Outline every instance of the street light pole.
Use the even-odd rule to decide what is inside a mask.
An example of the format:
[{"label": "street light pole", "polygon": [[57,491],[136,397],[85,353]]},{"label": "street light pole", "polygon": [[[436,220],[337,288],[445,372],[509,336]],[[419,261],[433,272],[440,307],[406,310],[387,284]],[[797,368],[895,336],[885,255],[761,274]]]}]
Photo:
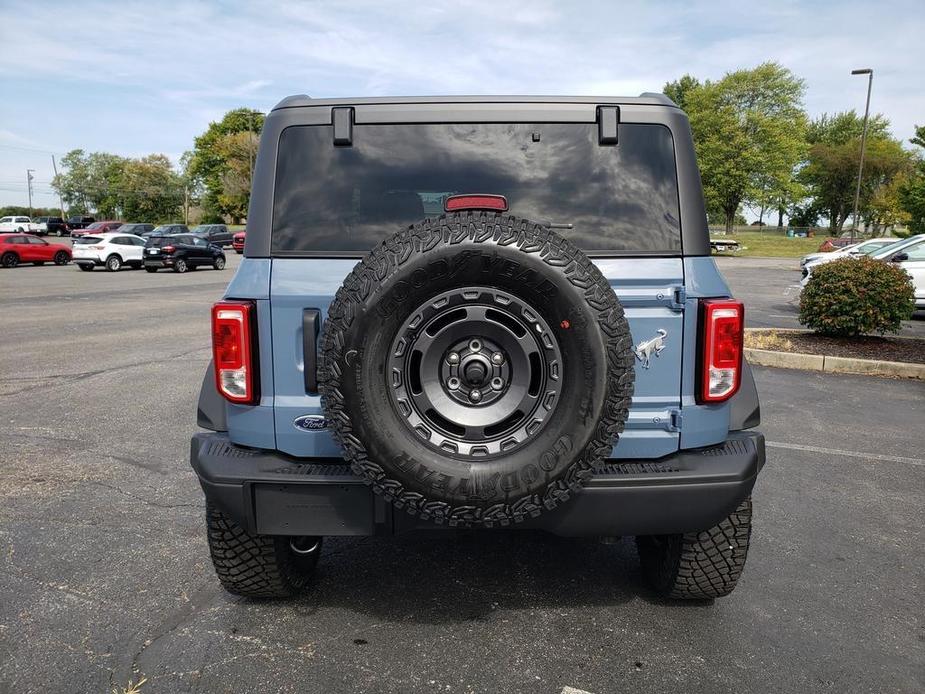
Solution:
[{"label": "street light pole", "polygon": [[34,178],[32,174],[36,171],[32,169],[27,169],[27,186],[29,206],[29,216],[31,220],[32,214],[32,190],[33,192],[32,182]]},{"label": "street light pole", "polygon": [[859,199],[865,154],[870,102],[873,74],[873,70],[869,68],[852,70],[851,75],[868,75],[868,86],[864,118],[863,123],[858,175],[855,196],[851,232],[851,239],[853,244],[857,230]]}]

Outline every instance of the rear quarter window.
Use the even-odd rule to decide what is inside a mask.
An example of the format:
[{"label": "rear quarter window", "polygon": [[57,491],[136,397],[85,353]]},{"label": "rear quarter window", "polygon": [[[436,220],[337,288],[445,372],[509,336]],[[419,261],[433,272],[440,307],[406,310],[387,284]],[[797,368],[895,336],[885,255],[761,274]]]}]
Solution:
[{"label": "rear quarter window", "polygon": [[681,246],[679,199],[673,139],[667,126],[647,124],[620,124],[618,146],[600,146],[596,123],[518,124],[466,124],[356,125],[351,147],[333,147],[332,126],[296,126],[285,129],[280,137],[276,172],[271,249],[275,255],[343,254],[362,255],[383,239],[423,217],[441,215],[446,196],[464,193],[492,193],[506,196],[512,214],[551,224],[587,252],[597,255],[644,253],[680,254]]}]

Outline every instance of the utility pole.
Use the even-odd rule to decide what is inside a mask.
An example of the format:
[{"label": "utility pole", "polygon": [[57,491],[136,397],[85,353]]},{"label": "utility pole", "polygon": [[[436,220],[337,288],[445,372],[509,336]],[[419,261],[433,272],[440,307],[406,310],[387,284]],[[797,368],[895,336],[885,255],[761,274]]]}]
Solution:
[{"label": "utility pole", "polygon": [[33,210],[32,205],[32,194],[33,190],[32,186],[32,182],[34,178],[32,174],[36,171],[32,169],[27,169],[27,184],[29,207],[29,216],[31,220]]},{"label": "utility pole", "polygon": [[[63,199],[61,195],[59,189],[58,193],[59,201],[59,205],[61,213],[62,220],[66,219],[66,217],[63,205]],[[58,174],[55,157],[52,153],[51,157],[55,176],[57,178]]]},{"label": "utility pole", "polygon": [[189,189],[188,185],[184,185],[184,224],[189,225]]},{"label": "utility pole", "polygon": [[870,102],[873,74],[873,70],[869,68],[852,70],[851,75],[868,75],[869,78],[864,118],[863,123],[858,175],[854,203],[853,218],[851,232],[851,240],[854,244],[857,230],[859,199],[865,154]]}]

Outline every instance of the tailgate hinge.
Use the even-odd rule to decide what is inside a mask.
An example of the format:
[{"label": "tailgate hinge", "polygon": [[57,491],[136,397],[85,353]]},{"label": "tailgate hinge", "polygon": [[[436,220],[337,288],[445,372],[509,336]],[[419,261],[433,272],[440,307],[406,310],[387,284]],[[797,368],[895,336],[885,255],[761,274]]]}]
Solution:
[{"label": "tailgate hinge", "polygon": [[684,309],[686,301],[686,288],[682,285],[671,287],[671,301],[670,306],[672,310],[681,311]]},{"label": "tailgate hinge", "polygon": [[683,418],[680,409],[671,409],[669,412],[669,416],[666,422],[666,430],[670,432],[677,432],[681,431]]}]

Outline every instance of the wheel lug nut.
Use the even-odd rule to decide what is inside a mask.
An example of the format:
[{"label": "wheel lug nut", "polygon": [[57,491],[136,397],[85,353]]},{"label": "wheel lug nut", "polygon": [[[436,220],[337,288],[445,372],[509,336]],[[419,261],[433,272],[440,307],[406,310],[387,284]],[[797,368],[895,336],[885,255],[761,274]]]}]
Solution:
[{"label": "wheel lug nut", "polygon": [[482,347],[481,341],[474,339],[470,341],[469,346],[470,351],[475,352],[479,352]]},{"label": "wheel lug nut", "polygon": [[473,389],[469,395],[471,402],[479,402],[482,397],[481,391],[477,389]]},{"label": "wheel lug nut", "polygon": [[460,360],[459,354],[455,352],[451,352],[446,356],[446,361],[450,364],[458,364]]},{"label": "wheel lug nut", "polygon": [[496,365],[502,365],[504,362],[504,357],[503,353],[499,352],[494,352],[491,357],[491,362]]},{"label": "wheel lug nut", "polygon": [[494,377],[491,381],[490,385],[493,390],[500,391],[503,387],[504,384],[502,379],[498,377]]},{"label": "wheel lug nut", "polygon": [[453,377],[453,378],[448,379],[447,383],[447,387],[451,390],[456,390],[460,387],[460,382],[458,378]]}]

